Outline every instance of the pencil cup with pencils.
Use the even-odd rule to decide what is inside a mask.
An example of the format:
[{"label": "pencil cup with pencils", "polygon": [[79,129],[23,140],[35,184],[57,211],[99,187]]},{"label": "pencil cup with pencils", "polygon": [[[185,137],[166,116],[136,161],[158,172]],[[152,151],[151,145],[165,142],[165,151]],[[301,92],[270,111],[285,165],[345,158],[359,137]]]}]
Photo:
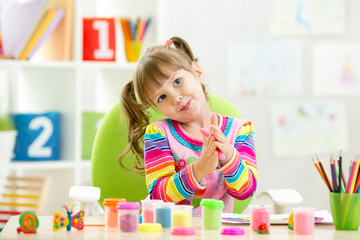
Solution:
[{"label": "pencil cup with pencils", "polygon": [[120,21],[123,34],[124,38],[124,42],[125,52],[126,58],[128,62],[135,62],[139,59],[141,52],[143,39],[147,29],[149,28],[149,26],[151,19],[140,19],[140,18],[135,22],[125,18],[120,18]]},{"label": "pencil cup with pencils", "polygon": [[126,58],[128,62],[136,62],[139,58],[141,51],[142,46],[142,42],[140,41],[132,40],[128,39],[124,39],[125,49]]},{"label": "pencil cup with pencils", "polygon": [[340,193],[330,192],[330,200],[331,210],[335,227],[338,230],[358,230],[360,223],[360,194],[352,194]]}]

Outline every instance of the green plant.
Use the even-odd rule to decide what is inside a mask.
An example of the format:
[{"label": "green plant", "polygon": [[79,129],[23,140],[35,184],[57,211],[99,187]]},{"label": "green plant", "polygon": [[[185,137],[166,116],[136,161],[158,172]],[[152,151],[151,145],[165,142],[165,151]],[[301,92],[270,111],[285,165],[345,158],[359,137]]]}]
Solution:
[{"label": "green plant", "polygon": [[4,131],[13,130],[15,129],[14,124],[12,120],[11,116],[4,114],[0,115],[0,131]]}]

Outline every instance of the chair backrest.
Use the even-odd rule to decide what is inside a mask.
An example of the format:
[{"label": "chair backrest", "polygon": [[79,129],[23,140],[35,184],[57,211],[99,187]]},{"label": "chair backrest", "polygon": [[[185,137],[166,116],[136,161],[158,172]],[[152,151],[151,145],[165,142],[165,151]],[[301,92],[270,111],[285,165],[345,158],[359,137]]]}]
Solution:
[{"label": "chair backrest", "polygon": [[[145,182],[145,177],[135,173],[126,171],[121,168],[118,161],[120,155],[127,145],[127,123],[121,116],[121,109],[118,103],[111,108],[105,116],[97,132],[93,146],[91,160],[92,161],[91,172],[92,185],[101,189],[101,196],[98,202],[102,205],[104,198],[124,198],[130,201],[139,202],[148,195]],[[231,103],[224,99],[214,95],[210,95],[210,105],[211,111],[223,115],[241,118],[241,114]],[[234,212],[241,213],[248,205],[252,198],[242,201],[235,200],[234,205]],[[150,108],[151,117],[150,122],[165,118],[165,116]],[[124,160],[125,166],[129,167],[133,167],[133,157],[129,153]]]}]

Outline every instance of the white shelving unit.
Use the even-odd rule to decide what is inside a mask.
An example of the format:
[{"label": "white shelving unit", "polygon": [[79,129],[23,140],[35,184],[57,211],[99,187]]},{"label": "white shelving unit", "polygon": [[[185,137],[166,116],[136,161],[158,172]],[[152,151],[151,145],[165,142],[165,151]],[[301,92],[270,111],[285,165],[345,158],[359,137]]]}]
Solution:
[{"label": "white shelving unit", "polygon": [[131,79],[135,64],[126,62],[123,47],[123,38],[119,24],[116,25],[116,62],[82,62],[82,17],[129,17],[135,20],[139,16],[152,18],[152,22],[145,38],[144,47],[156,43],[157,15],[157,8],[158,0],[74,0],[73,35],[73,61],[65,61],[40,62],[11,60],[0,60],[0,71],[4,71],[10,83],[11,95],[10,111],[14,113],[41,113],[49,111],[57,111],[61,113],[60,159],[55,161],[29,161],[11,162],[8,169],[20,175],[52,175],[52,180],[49,198],[45,207],[45,213],[50,214],[61,208],[63,204],[71,204],[67,197],[70,186],[77,185],[90,184],[90,169],[91,163],[89,159],[82,159],[82,112],[88,111],[104,113],[119,100],[119,93],[124,83]]}]

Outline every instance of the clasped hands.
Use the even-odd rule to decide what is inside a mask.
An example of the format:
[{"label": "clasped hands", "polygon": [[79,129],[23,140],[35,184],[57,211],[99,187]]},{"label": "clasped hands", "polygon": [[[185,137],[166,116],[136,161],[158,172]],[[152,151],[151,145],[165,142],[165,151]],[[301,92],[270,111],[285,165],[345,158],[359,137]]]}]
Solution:
[{"label": "clasped hands", "polygon": [[219,164],[222,166],[229,162],[233,156],[234,150],[233,146],[230,144],[226,138],[217,125],[217,114],[212,114],[210,122],[210,130],[203,128],[199,129],[203,135],[203,142],[202,151],[198,160],[194,164],[193,168],[195,177],[199,182],[208,174],[212,173],[216,169]]}]

